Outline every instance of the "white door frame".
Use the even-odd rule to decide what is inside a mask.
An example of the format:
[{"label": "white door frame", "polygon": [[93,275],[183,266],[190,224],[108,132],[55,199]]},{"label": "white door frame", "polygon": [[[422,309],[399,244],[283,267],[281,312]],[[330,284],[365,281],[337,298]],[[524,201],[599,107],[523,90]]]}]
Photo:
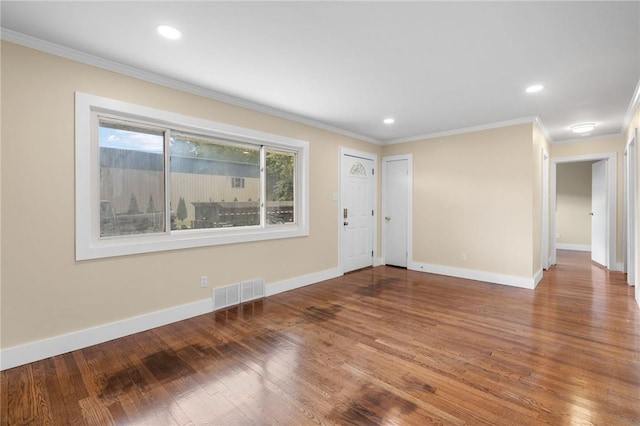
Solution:
[{"label": "white door frame", "polygon": [[[373,161],[374,170],[378,170],[378,156],[374,153],[362,151],[340,146],[339,152],[338,173],[338,186],[339,190],[338,199],[337,219],[338,227],[338,263],[340,271],[344,271],[343,259],[342,256],[343,232],[344,228],[343,224],[342,187],[342,176],[343,160],[345,155],[362,158]],[[373,267],[383,263],[378,259],[377,240],[378,218],[378,199],[377,195],[378,177],[374,172],[372,183],[372,197],[374,209],[373,220]]]},{"label": "white door frame", "polygon": [[[407,223],[407,245],[406,249],[407,253],[407,267],[413,263],[413,255],[412,250],[413,246],[412,239],[412,226],[413,208],[412,204],[413,196],[413,154],[401,155],[387,156],[382,158],[382,217],[387,216],[385,200],[386,202],[386,195],[387,163],[390,161],[407,160],[408,175],[407,184],[407,215],[406,219]],[[384,237],[385,233],[383,230],[382,234],[383,238],[382,245],[382,259],[386,264],[386,253]],[[382,226],[384,230],[385,223],[383,220]]]},{"label": "white door frame", "polygon": [[630,164],[630,157],[629,159],[630,151],[629,144],[628,142],[623,153],[623,159],[624,163],[623,168],[623,212],[622,235],[623,259],[623,267],[622,272],[629,274],[627,277],[627,282],[629,283],[631,279],[631,274],[629,270],[629,263],[628,258],[630,254],[630,241],[628,237],[629,229],[630,229],[629,224],[630,217],[629,213],[630,205],[629,201],[630,195],[630,181],[630,172],[629,168]]},{"label": "white door frame", "polygon": [[612,270],[620,270],[621,266],[617,264],[616,249],[617,240],[616,227],[617,191],[617,166],[616,164],[617,154],[614,152],[610,153],[590,154],[576,156],[552,158],[551,177],[551,228],[551,262],[552,266],[556,264],[556,211],[557,207],[556,202],[556,189],[557,164],[579,162],[607,160],[607,175],[608,179],[607,190],[607,242],[607,263],[606,267]]},{"label": "white door frame", "polygon": [[542,200],[541,204],[542,212],[542,219],[541,229],[542,233],[541,248],[541,269],[546,270],[550,267],[549,244],[549,195],[549,164],[550,160],[549,153],[544,149],[542,149],[542,185],[541,192]]},{"label": "white door frame", "polygon": [[623,239],[624,261],[624,267],[623,271],[627,273],[627,283],[630,285],[637,285],[638,257],[636,252],[638,241],[638,189],[637,180],[638,176],[637,149],[637,135],[634,133],[627,143],[624,152],[625,157],[624,180],[624,218]]}]

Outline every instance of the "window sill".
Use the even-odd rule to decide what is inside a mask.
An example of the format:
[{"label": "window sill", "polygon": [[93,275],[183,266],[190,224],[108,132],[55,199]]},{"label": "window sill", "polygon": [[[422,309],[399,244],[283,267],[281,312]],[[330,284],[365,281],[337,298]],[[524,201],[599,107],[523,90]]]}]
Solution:
[{"label": "window sill", "polygon": [[210,230],[179,230],[173,231],[169,234],[159,234],[121,237],[107,237],[92,241],[87,247],[76,249],[76,261],[85,260],[173,250],[258,241],[264,241],[278,239],[304,237],[309,235],[308,229],[292,223],[282,225],[264,228],[258,227],[243,227],[239,229],[230,228]]}]

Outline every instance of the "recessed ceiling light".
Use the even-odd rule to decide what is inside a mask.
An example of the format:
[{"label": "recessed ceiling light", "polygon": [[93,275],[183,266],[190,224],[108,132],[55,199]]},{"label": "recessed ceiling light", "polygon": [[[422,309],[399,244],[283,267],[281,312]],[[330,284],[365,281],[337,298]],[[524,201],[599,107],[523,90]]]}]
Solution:
[{"label": "recessed ceiling light", "polygon": [[175,40],[179,39],[182,37],[182,33],[176,28],[168,25],[160,25],[156,27],[157,32],[164,37],[168,39]]},{"label": "recessed ceiling light", "polygon": [[390,117],[389,118],[385,118],[383,121],[384,124],[393,124],[395,121],[395,119]]},{"label": "recessed ceiling light", "polygon": [[535,85],[533,85],[526,88],[526,92],[529,93],[535,93],[540,91],[544,89],[544,86],[539,84]]},{"label": "recessed ceiling light", "polygon": [[571,131],[575,133],[587,133],[595,129],[596,125],[595,123],[579,123],[581,124],[577,124],[570,127]]}]

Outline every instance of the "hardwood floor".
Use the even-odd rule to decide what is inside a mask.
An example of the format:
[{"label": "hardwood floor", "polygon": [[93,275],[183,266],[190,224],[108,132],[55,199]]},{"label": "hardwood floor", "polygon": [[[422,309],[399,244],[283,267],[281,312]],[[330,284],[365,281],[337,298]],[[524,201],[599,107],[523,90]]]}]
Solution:
[{"label": "hardwood floor", "polygon": [[559,252],[558,265],[547,272],[535,291],[456,279],[388,267],[369,269],[231,309],[202,316],[2,372],[0,412],[3,424],[143,424],[147,425],[344,424],[368,425],[387,424],[597,425],[640,424],[640,311],[621,273],[609,272],[589,263],[588,253]]}]

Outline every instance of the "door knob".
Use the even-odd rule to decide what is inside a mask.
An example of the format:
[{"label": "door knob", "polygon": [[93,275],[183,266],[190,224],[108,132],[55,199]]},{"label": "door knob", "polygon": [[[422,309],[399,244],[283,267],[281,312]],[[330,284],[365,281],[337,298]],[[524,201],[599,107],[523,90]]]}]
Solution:
[{"label": "door knob", "polygon": [[592,212],[589,213],[590,216],[594,216],[594,213]]},{"label": "door knob", "polygon": [[390,221],[391,219],[391,217],[387,216],[385,218],[386,221]]},{"label": "door knob", "polygon": [[348,225],[348,222],[344,221],[346,222],[343,222],[343,225],[346,226]]}]

